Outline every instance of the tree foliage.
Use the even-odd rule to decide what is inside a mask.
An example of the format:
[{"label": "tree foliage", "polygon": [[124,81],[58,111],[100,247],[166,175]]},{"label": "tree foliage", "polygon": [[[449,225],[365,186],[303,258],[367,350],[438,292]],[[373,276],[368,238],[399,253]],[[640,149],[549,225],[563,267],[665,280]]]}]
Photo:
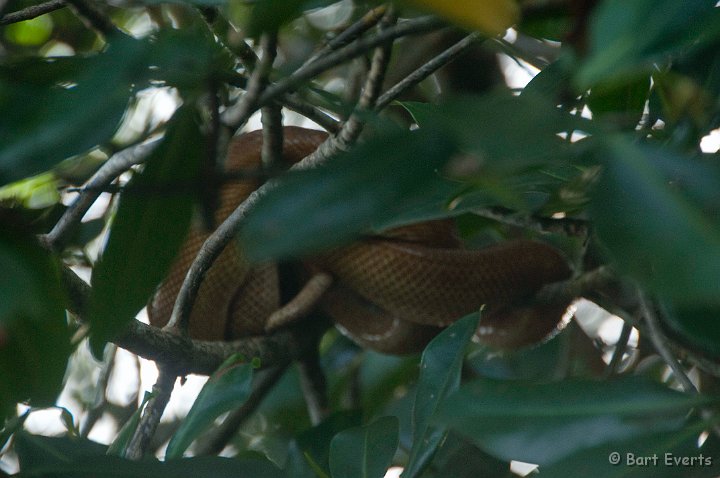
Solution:
[{"label": "tree foliage", "polygon": [[[14,0],[0,3],[0,409],[0,470],[31,476],[238,476],[381,477],[391,465],[404,466],[404,477],[511,476],[512,460],[539,465],[540,476],[717,476],[720,465],[717,410],[720,369],[720,169],[716,144],[720,119],[720,9],[710,0],[492,0],[375,2],[315,0],[197,0],[96,3],[92,0],[52,1],[38,5]],[[576,272],[564,288],[620,317],[623,327],[618,340],[599,334],[597,320],[574,321],[541,345],[500,353],[472,341],[482,311],[460,319],[437,336],[419,356],[394,357],[362,349],[323,325],[303,326],[304,334],[282,332],[240,344],[203,344],[143,326],[134,319],[169,268],[193,217],[206,217],[213,206],[217,164],[224,156],[229,137],[240,132],[258,111],[270,136],[282,107],[286,119],[304,116],[337,136],[313,167],[278,174],[231,231],[250,262],[290,261],[396,226],[453,217],[469,248],[513,237],[538,237],[562,250]],[[26,429],[26,420],[70,390],[73,371],[100,367],[81,352],[90,344],[97,358],[105,353],[106,373],[96,386],[103,398],[114,351],[108,342],[157,361],[162,378],[140,406],[118,415],[107,401],[83,401],[61,415],[68,430],[61,436],[44,436]],[[175,377],[216,368],[185,419],[156,429]],[[103,412],[125,428],[102,445],[86,437]],[[498,66],[498,58],[530,72],[532,79],[522,88],[509,87]],[[94,219],[81,222],[84,211],[103,194],[111,204]],[[158,98],[170,98],[167,116],[147,110]],[[70,267],[92,272],[91,287],[80,281]]]}]

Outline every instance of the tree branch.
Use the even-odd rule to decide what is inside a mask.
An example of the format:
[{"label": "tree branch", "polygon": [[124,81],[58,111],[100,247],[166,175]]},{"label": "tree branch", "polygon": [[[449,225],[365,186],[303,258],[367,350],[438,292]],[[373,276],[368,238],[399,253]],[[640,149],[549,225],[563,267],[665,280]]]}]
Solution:
[{"label": "tree branch", "polygon": [[145,454],[171,396],[177,377],[175,371],[170,369],[167,365],[163,366],[159,366],[159,375],[157,381],[153,387],[153,396],[146,405],[138,426],[135,431],[125,450],[124,457],[131,460],[140,460]]},{"label": "tree branch", "polygon": [[[251,337],[231,342],[194,340],[174,333],[170,333],[135,320],[131,320],[125,331],[113,340],[116,345],[144,358],[163,364],[171,364],[176,375],[194,374],[209,375],[231,356],[239,352],[249,359],[257,357],[262,368],[274,365],[280,365],[288,363],[300,356],[310,347],[314,346],[318,338],[330,325],[319,320],[307,321],[294,327],[285,328],[270,335]],[[69,300],[68,309],[82,319],[87,308],[91,288],[67,266],[63,266],[61,270],[63,283],[65,284]]]},{"label": "tree branch", "polygon": [[339,122],[334,118],[313,105],[305,102],[296,95],[292,94],[286,94],[278,102],[289,109],[313,121],[332,134],[338,133],[340,129]]},{"label": "tree branch", "polygon": [[418,84],[429,76],[461,55],[475,43],[482,36],[478,33],[472,33],[452,46],[436,56],[389,89],[378,99],[374,109],[379,112],[404,92]]},{"label": "tree branch", "polygon": [[62,250],[65,242],[75,229],[87,211],[111,182],[134,165],[142,163],[160,142],[161,138],[152,140],[132,146],[117,153],[107,160],[90,179],[79,196],[67,209],[48,234],[41,236],[41,242],[52,250],[57,251]]},{"label": "tree branch", "polygon": [[687,376],[685,371],[671,351],[662,332],[660,324],[652,305],[642,292],[638,291],[638,301],[640,306],[640,310],[645,320],[651,340],[659,354],[670,368],[675,378],[687,393],[698,393],[697,389]]},{"label": "tree branch", "polygon": [[[329,137],[306,159],[310,162],[323,162],[333,155],[340,151],[347,151],[358,139],[365,124],[364,115],[375,108],[376,101],[379,95],[389,62],[393,43],[388,41],[374,50],[372,61],[358,102],[352,113],[337,135]],[[380,26],[386,32],[397,19],[392,9],[388,9]]]},{"label": "tree branch", "polygon": [[[283,153],[283,141],[282,108],[275,101],[261,107],[262,139],[261,160],[264,171],[269,171],[280,163]],[[261,39],[261,47],[263,51],[263,56],[259,67],[264,70],[264,88],[268,83],[272,66],[277,54],[277,32],[266,32]]]},{"label": "tree branch", "polygon": [[263,105],[278,98],[319,74],[366,52],[389,41],[405,36],[417,34],[435,30],[443,27],[445,23],[434,17],[422,17],[410,20],[383,31],[371,37],[361,39],[316,61],[303,66],[286,78],[271,85],[252,103],[243,100],[235,107],[227,110],[224,120],[233,130],[237,130],[241,125],[245,123],[252,113]]},{"label": "tree branch", "polygon": [[376,25],[385,15],[387,8],[386,6],[379,6],[369,11],[361,18],[338,35],[327,42],[324,47],[313,55],[305,62],[303,66],[307,65],[323,57],[336,50],[349,44],[361,36],[367,31]]},{"label": "tree branch", "polygon": [[12,12],[0,17],[0,26],[11,24],[32,19],[59,9],[65,8],[67,4],[65,0],[50,0],[50,1],[27,7],[18,11]]}]

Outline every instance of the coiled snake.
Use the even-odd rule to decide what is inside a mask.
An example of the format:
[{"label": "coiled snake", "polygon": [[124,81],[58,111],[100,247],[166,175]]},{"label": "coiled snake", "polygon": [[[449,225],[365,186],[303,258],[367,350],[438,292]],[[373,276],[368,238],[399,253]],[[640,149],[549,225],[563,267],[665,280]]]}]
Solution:
[{"label": "coiled snake", "polygon": [[[465,250],[456,235],[452,220],[419,223],[361,239],[350,245],[308,259],[302,264],[307,277],[320,271],[332,276],[332,284],[319,300],[316,308],[333,319],[339,330],[360,345],[388,353],[408,353],[420,350],[446,325],[486,305],[478,334],[481,341],[502,348],[514,348],[538,342],[554,330],[568,304],[534,305],[527,302],[543,285],[569,278],[570,269],[560,253],[548,245],[530,240],[514,240],[479,250]],[[235,244],[230,244],[223,252],[205,276],[190,317],[188,332],[191,337],[204,340],[229,340],[266,333],[267,319],[280,307],[281,297],[277,265],[249,266]],[[167,277],[148,304],[149,321],[156,326],[163,326],[169,319],[176,296],[189,267],[208,234],[199,228],[192,229]],[[256,131],[242,135],[232,141],[225,169],[231,174],[259,170],[263,135]],[[323,132],[296,127],[284,127],[283,160],[293,164],[311,153],[327,136]],[[214,215],[218,224],[261,183],[255,179],[243,179],[225,184],[219,191],[219,208]]]}]

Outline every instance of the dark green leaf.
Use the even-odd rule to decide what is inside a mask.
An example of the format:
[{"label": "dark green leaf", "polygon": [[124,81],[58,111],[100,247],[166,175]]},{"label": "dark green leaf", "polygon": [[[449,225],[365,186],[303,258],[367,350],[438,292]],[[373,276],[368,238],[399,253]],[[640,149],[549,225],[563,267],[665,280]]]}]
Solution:
[{"label": "dark green leaf", "polygon": [[342,431],[333,438],[330,445],[329,465],[333,478],[378,478],[384,476],[391,463],[398,445],[399,424],[397,417],[383,417],[366,426],[357,427]]},{"label": "dark green leaf", "polygon": [[298,16],[305,10],[316,8],[328,5],[335,2],[332,0],[260,0],[254,3],[250,16],[249,23],[247,26],[248,35],[254,37],[265,31],[276,31],[282,26]]},{"label": "dark green leaf", "polygon": [[319,476],[330,476],[329,460],[330,452],[330,444],[335,435],[344,430],[355,427],[360,425],[361,416],[359,412],[353,411],[345,411],[335,413],[316,426],[304,432],[297,437],[298,446],[305,456],[306,461],[310,464]]},{"label": "dark green leaf", "polygon": [[190,105],[178,110],[162,142],[148,159],[144,170],[131,180],[121,198],[104,252],[93,273],[90,317],[94,344],[101,344],[122,329],[145,304],[157,285],[163,279],[180,247],[189,226],[196,192],[195,187],[200,163],[205,152],[204,138],[199,129],[199,121]]},{"label": "dark green leaf", "polygon": [[[712,433],[702,445],[698,447],[699,435],[708,425],[695,422],[688,425],[683,429],[675,433],[656,433],[645,435],[640,439],[636,437],[628,440],[616,441],[578,452],[555,464],[540,469],[542,476],[562,478],[569,476],[591,476],[595,478],[675,478],[679,476],[686,478],[716,478],[720,469],[720,462],[717,458],[720,454],[720,440]],[[619,459],[618,464],[610,464],[611,459]]]},{"label": "dark green leaf", "polygon": [[285,478],[285,474],[267,460],[256,458],[239,458],[201,457],[160,462],[154,459],[147,459],[140,461],[132,461],[105,454],[106,447],[85,439],[61,437],[45,437],[22,434],[17,438],[16,447],[20,461],[22,477],[55,477],[80,478],[106,476],[121,478],[137,478],[151,476],[155,478],[175,478],[180,477],[205,478],[226,478],[244,476],[256,478]]},{"label": "dark green leaf", "polygon": [[107,446],[79,437],[46,437],[23,432],[15,435],[15,450],[18,456],[20,467],[23,472],[32,473],[38,470],[75,462],[79,462],[94,456],[104,456],[107,450]]},{"label": "dark green leaf", "polygon": [[673,0],[637,0],[630,2],[622,0],[608,0],[600,4],[594,13],[591,24],[590,45],[590,55],[579,73],[577,80],[582,89],[607,80],[621,80],[640,71],[648,71],[653,62],[666,62],[670,55],[692,45],[696,47],[717,38],[720,31],[717,26],[718,13],[713,0],[688,0],[681,2]]},{"label": "dark green leaf", "polygon": [[616,260],[619,267],[639,280],[649,289],[679,308],[699,309],[720,307],[720,229],[714,212],[720,203],[716,188],[720,181],[720,172],[690,158],[683,158],[668,151],[634,144],[622,139],[610,140],[601,154],[607,165],[593,197],[592,211],[597,223],[598,235]]},{"label": "dark green leaf", "polygon": [[496,478],[514,478],[518,476],[511,472],[509,462],[500,460],[486,453],[455,432],[450,431],[438,450],[433,460],[433,465],[421,477],[426,478],[444,478],[448,477],[459,478],[478,478],[480,471],[485,476]]},{"label": "dark green leaf", "polygon": [[[569,144],[558,137],[558,133],[591,129],[591,124],[581,118],[571,116],[559,110],[552,101],[541,95],[531,94],[516,96],[501,91],[478,97],[461,97],[435,108],[434,115],[429,111],[425,112],[424,127],[441,131],[455,142],[464,153],[469,153],[477,168],[474,177],[484,177],[489,174],[511,176],[527,169],[561,162],[568,154]],[[461,176],[473,176],[467,173]],[[453,166],[451,162],[450,167],[452,173]]]},{"label": "dark green leaf", "polygon": [[432,124],[434,116],[438,109],[437,105],[422,102],[404,101],[398,101],[397,103],[408,111],[417,125],[423,127]]},{"label": "dark green leaf", "polygon": [[562,100],[562,96],[569,87],[574,59],[570,56],[566,54],[548,66],[543,69],[536,75],[532,79],[523,90],[521,96],[529,96],[534,95],[541,98],[558,101]]},{"label": "dark green leaf", "polygon": [[116,129],[128,103],[130,95],[130,84],[123,72],[122,63],[115,65],[110,59],[132,63],[131,58],[135,55],[140,44],[135,40],[119,41],[112,53],[105,53],[87,61],[87,68],[75,81],[77,85],[69,87],[38,85],[18,82],[13,77],[14,71],[8,67],[0,69],[0,111],[14,118],[0,131],[0,186],[46,170],[67,157],[84,151],[109,139]]},{"label": "dark green leaf", "polygon": [[568,380],[554,383],[535,383],[523,381],[501,381],[482,379],[464,385],[441,405],[436,421],[457,430],[489,453],[506,460],[516,460],[543,465],[555,463],[582,450],[622,440],[637,439],[651,433],[673,433],[683,428],[688,411],[695,407],[712,403],[713,399],[704,396],[684,394],[640,377],[626,377],[611,381]]},{"label": "dark green leaf", "polygon": [[438,171],[453,152],[453,147],[446,139],[431,131],[420,130],[412,132],[396,131],[379,136],[347,153],[339,156],[325,166],[288,175],[278,181],[275,188],[261,199],[248,215],[239,234],[239,239],[246,254],[251,260],[258,261],[309,253],[345,242],[368,230],[373,223],[396,215],[398,210],[427,194],[426,187],[435,181]]},{"label": "dark green leaf", "polygon": [[198,11],[194,10],[186,10],[186,14],[195,21],[190,25],[182,29],[165,29],[149,40],[149,49],[147,61],[149,68],[147,75],[150,80],[157,81],[179,88],[184,97],[192,98],[207,91],[208,81],[227,76],[235,77],[235,59],[228,50],[216,41],[215,37]]},{"label": "dark green leaf", "polygon": [[538,38],[543,38],[556,41],[564,41],[566,37],[571,30],[573,25],[573,21],[568,6],[561,4],[541,4],[534,10],[530,7],[523,14],[522,20],[517,28],[522,32],[528,35]]},{"label": "dark green leaf", "polygon": [[71,351],[70,334],[65,315],[65,300],[59,277],[58,267],[46,251],[40,248],[34,236],[14,233],[11,225],[3,224],[0,228],[0,336],[0,419],[4,418],[16,402],[28,400],[35,406],[51,406],[61,388],[68,358]]},{"label": "dark green leaf", "polygon": [[362,404],[367,416],[377,416],[383,408],[396,396],[398,391],[406,388],[409,382],[415,382],[418,374],[418,356],[401,357],[384,354],[368,350],[363,352],[363,359],[360,371],[360,378],[363,393]]},{"label": "dark green leaf", "polygon": [[628,127],[634,127],[641,119],[648,96],[650,85],[650,78],[646,75],[635,80],[607,87],[601,84],[592,88],[587,104],[594,116],[611,120]]},{"label": "dark green leaf", "polygon": [[231,357],[212,375],[199,394],[187,416],[169,442],[166,452],[166,459],[179,458],[196,437],[204,431],[222,414],[242,405],[250,394],[252,387],[252,374],[253,366],[238,357]]},{"label": "dark green leaf", "polygon": [[23,72],[24,63],[2,67],[0,71],[0,109],[14,118],[0,134],[0,185],[46,170],[68,156],[80,153],[100,143],[109,140],[117,127],[130,98],[131,86],[138,81],[143,82],[147,74],[147,61],[150,53],[149,43],[121,35],[109,38],[109,47],[102,53],[82,59],[56,60],[61,65],[57,66],[52,62],[35,62],[29,73]]},{"label": "dark green leaf", "polygon": [[197,27],[180,30],[166,30],[149,39],[137,40],[129,36],[119,35],[108,37],[108,48],[95,56],[26,61],[0,66],[0,112],[13,119],[0,128],[0,186],[49,169],[67,157],[81,153],[97,145],[109,141],[117,128],[130,99],[132,90],[146,86],[149,80],[161,81],[180,87],[198,89],[206,88],[206,79],[223,70],[231,71],[232,63],[227,52],[217,44],[207,28]]},{"label": "dark green leaf", "polygon": [[445,427],[431,424],[431,419],[446,397],[458,389],[460,382],[460,377],[466,347],[476,330],[480,319],[480,313],[475,313],[462,318],[446,329],[431,341],[422,354],[419,378],[413,411],[413,444],[408,462],[402,476],[406,478],[417,477],[430,462],[447,432]]}]

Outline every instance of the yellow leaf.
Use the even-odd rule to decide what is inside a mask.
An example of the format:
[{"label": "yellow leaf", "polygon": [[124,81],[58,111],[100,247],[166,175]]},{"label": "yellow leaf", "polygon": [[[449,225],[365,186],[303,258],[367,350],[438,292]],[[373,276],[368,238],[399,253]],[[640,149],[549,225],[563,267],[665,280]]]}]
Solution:
[{"label": "yellow leaf", "polygon": [[479,30],[486,34],[494,36],[503,32],[517,21],[519,17],[519,8],[514,0],[407,0],[420,7],[431,11],[453,22],[463,26]]}]

